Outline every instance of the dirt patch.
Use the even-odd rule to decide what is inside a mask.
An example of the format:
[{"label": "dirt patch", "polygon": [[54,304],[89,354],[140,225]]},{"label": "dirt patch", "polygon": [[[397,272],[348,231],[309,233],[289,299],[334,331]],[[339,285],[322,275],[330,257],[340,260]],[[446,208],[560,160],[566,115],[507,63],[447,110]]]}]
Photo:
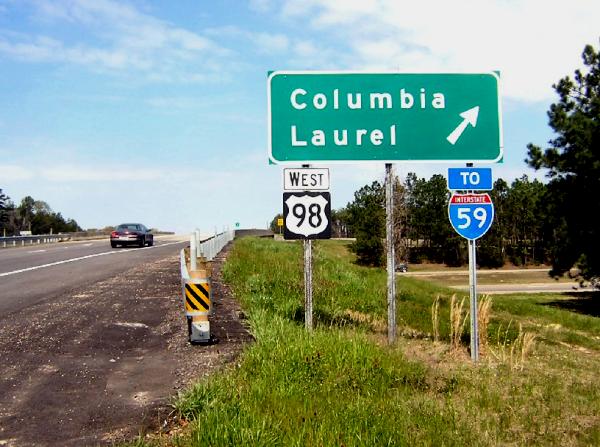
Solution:
[{"label": "dirt patch", "polygon": [[220,342],[210,346],[191,346],[187,340],[187,324],[183,314],[178,256],[174,256],[145,264],[114,277],[48,300],[23,312],[0,317],[0,446],[105,445],[159,428],[165,424],[171,410],[170,401],[177,392],[197,379],[211,374],[235,358],[252,338],[240,317],[243,313],[221,280],[221,267],[229,246],[214,263],[213,284],[213,298],[215,313],[211,320],[211,330]]}]

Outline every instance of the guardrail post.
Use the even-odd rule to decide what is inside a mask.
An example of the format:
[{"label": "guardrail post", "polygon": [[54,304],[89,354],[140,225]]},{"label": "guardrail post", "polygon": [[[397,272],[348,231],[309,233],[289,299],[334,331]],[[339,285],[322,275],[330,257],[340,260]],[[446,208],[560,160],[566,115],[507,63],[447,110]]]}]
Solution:
[{"label": "guardrail post", "polygon": [[195,232],[191,234],[190,239],[190,269],[193,271],[197,270],[197,249],[196,238],[196,234]]},{"label": "guardrail post", "polygon": [[182,292],[185,312],[188,324],[188,329],[189,341],[192,343],[209,343],[217,341],[211,337],[210,330],[209,314],[212,314],[212,294],[210,276],[211,264],[204,258],[199,258],[195,269],[191,269],[192,251],[192,247],[190,247],[190,266],[189,271],[185,259],[184,251],[182,251],[182,259],[181,263],[182,275]]}]

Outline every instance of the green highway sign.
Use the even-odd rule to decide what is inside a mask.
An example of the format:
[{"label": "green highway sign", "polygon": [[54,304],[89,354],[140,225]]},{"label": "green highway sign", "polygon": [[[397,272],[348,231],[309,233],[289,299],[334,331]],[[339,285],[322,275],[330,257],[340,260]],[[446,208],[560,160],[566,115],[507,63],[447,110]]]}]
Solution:
[{"label": "green highway sign", "polygon": [[343,72],[275,71],[268,76],[268,97],[269,157],[271,162],[280,163],[353,161],[360,162],[370,161],[385,162],[401,161],[438,162],[497,162],[501,160],[503,149],[498,73],[435,73],[418,74]]}]

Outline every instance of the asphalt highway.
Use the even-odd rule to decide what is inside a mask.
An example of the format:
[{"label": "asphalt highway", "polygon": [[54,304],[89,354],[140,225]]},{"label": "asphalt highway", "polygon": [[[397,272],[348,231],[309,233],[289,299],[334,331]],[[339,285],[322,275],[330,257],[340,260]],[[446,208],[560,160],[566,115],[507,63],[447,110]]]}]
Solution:
[{"label": "asphalt highway", "polygon": [[60,295],[69,290],[105,279],[145,263],[178,253],[187,243],[186,237],[155,237],[155,245],[151,247],[137,248],[111,248],[108,240],[101,240],[35,245],[14,248],[0,249],[0,315],[6,315],[13,312],[26,311],[28,307]]}]

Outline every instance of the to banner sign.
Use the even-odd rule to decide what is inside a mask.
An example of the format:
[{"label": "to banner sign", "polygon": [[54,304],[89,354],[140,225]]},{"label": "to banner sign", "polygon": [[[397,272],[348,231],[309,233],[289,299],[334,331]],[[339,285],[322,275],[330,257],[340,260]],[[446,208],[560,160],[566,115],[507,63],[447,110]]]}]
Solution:
[{"label": "to banner sign", "polygon": [[490,229],[494,216],[494,208],[490,195],[486,193],[484,194],[453,194],[450,200],[448,208],[449,218],[452,225],[456,232],[461,236],[470,240],[475,240],[483,236]]},{"label": "to banner sign", "polygon": [[466,168],[448,168],[448,189],[453,190],[460,190],[464,191],[468,190],[475,191],[493,190],[492,173],[492,168],[476,168],[468,167]]}]

